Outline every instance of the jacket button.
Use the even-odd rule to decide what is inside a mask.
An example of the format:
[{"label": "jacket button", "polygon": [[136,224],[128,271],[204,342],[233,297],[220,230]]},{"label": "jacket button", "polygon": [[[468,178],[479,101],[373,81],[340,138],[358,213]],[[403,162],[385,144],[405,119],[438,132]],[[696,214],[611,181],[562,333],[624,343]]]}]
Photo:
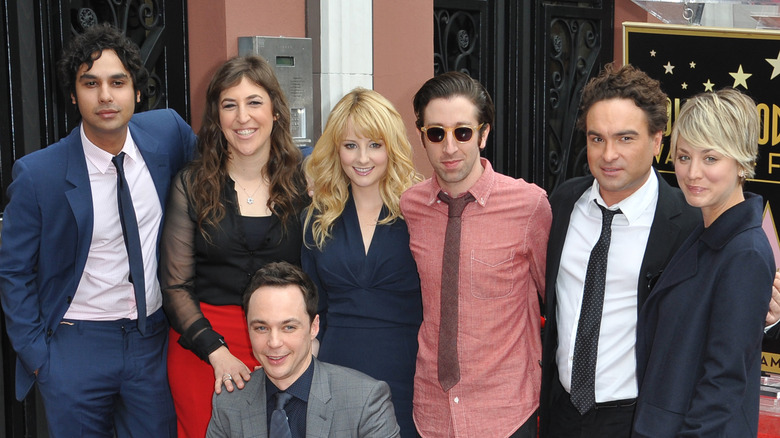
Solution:
[{"label": "jacket button", "polygon": [[52,336],[53,332],[52,329],[48,329],[47,332],[47,336],[50,336],[48,337]]},{"label": "jacket button", "polygon": [[72,297],[70,296],[68,296],[66,300],[69,305],[72,301]]}]

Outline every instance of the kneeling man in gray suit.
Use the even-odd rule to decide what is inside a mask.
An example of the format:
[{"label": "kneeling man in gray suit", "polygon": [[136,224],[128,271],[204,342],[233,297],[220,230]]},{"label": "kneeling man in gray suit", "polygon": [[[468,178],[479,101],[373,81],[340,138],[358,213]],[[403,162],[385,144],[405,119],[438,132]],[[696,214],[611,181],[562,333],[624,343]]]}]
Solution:
[{"label": "kneeling man in gray suit", "polygon": [[[286,438],[323,437],[399,437],[399,429],[391,402],[389,386],[384,382],[375,380],[357,371],[319,361],[312,355],[312,343],[319,330],[319,317],[316,313],[318,297],[314,284],[301,269],[285,262],[270,263],[256,272],[244,296],[243,306],[247,319],[253,353],[263,366],[255,372],[242,390],[214,395],[212,416],[206,437],[282,437]],[[225,375],[222,380],[231,380],[231,375]]]}]

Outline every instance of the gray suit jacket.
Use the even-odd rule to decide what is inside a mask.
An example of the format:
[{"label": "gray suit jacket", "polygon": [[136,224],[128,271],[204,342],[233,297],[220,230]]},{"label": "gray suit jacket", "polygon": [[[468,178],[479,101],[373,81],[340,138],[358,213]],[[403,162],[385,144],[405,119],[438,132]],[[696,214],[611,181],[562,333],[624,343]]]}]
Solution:
[{"label": "gray suit jacket", "polygon": [[[340,437],[399,437],[399,430],[390,396],[389,386],[384,382],[375,380],[355,370],[319,361],[313,357],[314,371],[306,415],[306,438]],[[243,390],[225,391],[213,397],[213,411],[206,438],[231,437],[247,437],[268,438],[268,429],[266,409],[265,373],[259,369]]]}]

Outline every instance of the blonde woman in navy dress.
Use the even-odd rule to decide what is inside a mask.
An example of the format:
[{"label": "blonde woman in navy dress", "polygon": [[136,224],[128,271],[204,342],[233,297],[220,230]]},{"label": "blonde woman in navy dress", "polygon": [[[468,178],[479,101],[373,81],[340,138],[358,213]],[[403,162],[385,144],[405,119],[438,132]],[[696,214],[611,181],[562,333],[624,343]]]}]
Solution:
[{"label": "blonde woman in navy dress", "polygon": [[331,112],[323,134],[305,163],[305,171],[313,186],[312,203],[304,215],[304,245],[302,251],[302,266],[315,282],[320,292],[320,360],[356,369],[390,384],[394,407],[403,438],[417,435],[412,419],[413,380],[417,350],[417,334],[423,316],[418,272],[409,248],[409,235],[399,207],[400,194],[418,180],[411,158],[412,151],[401,116],[389,101],[374,91],[358,88],[343,97]]},{"label": "blonde woman in navy dress", "polygon": [[290,109],[272,66],[260,56],[230,58],[215,73],[206,92],[207,105],[198,139],[198,157],[172,181],[161,245],[160,277],[164,307],[171,324],[168,352],[168,375],[177,416],[179,438],[202,438],[206,433],[212,410],[211,400],[215,392],[241,390],[254,367],[260,364],[253,355],[246,322],[241,306],[243,293],[254,273],[270,262],[284,261],[299,265],[302,234],[299,218],[306,201],[304,176],[300,168],[301,154],[290,135]]}]

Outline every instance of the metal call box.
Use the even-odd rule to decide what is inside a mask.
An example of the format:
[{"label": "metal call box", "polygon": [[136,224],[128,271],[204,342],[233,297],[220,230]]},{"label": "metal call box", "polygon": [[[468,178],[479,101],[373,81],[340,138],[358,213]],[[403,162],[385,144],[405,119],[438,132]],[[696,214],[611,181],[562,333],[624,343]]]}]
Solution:
[{"label": "metal call box", "polygon": [[298,147],[313,146],[313,83],[312,60],[312,40],[308,38],[299,38],[252,36],[252,37],[238,37],[238,51],[240,56],[251,55],[259,55],[266,59],[274,68],[280,84],[286,95],[291,110],[291,134]]}]

